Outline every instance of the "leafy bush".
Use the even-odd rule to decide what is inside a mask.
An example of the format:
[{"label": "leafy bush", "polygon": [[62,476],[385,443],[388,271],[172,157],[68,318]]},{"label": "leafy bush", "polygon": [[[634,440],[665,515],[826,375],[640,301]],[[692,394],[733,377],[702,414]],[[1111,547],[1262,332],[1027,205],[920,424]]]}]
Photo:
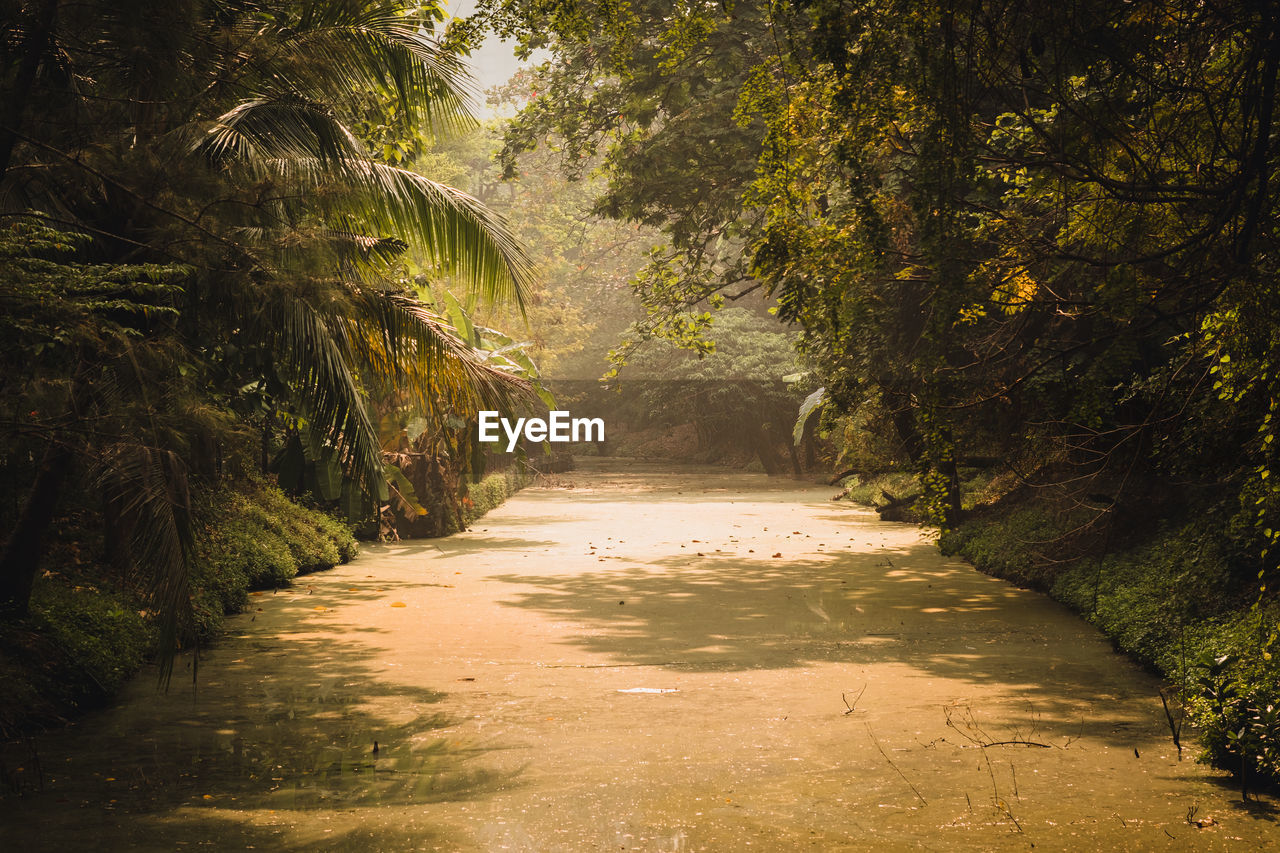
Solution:
[{"label": "leafy bush", "polygon": [[354,559],[358,554],[358,542],[351,528],[344,523],[321,511],[309,512],[309,519],[315,526],[318,533],[333,543],[337,553],[338,563],[345,564]]},{"label": "leafy bush", "polygon": [[1207,621],[1195,627],[1188,643],[1196,655],[1186,674],[1188,713],[1199,729],[1207,760],[1252,782],[1280,783],[1280,661],[1273,652],[1280,615],[1280,606],[1274,605]]},{"label": "leafy bush", "polygon": [[322,512],[302,506],[288,499],[278,488],[252,480],[235,487],[213,490],[196,497],[195,512],[198,523],[192,570],[193,601],[197,634],[205,640],[217,635],[225,614],[240,611],[246,605],[248,589],[277,587],[289,584],[298,574],[325,569],[354,558],[358,549],[350,528]]},{"label": "leafy bush", "polygon": [[1201,513],[1196,523],[1162,527],[1126,549],[1050,562],[1039,552],[1052,549],[1058,558],[1069,549],[1065,535],[1081,521],[1069,512],[1055,513],[1041,503],[1014,503],[995,507],[940,537],[943,552],[963,556],[987,573],[1043,588],[1093,622],[1112,639],[1116,647],[1161,672],[1181,689],[1190,722],[1197,726],[1205,760],[1254,782],[1280,781],[1280,662],[1272,652],[1280,619],[1280,605],[1249,608],[1258,591],[1234,562],[1238,549],[1219,527],[1203,525]]},{"label": "leafy bush", "polygon": [[0,622],[0,700],[0,737],[15,736],[35,728],[63,723],[70,711],[102,705],[119,686],[139,668],[154,642],[153,625],[138,611],[140,606],[128,594],[80,585],[60,574],[38,578],[32,593],[29,617]]},{"label": "leafy bush", "polygon": [[[505,470],[489,474],[479,482],[468,486],[466,495],[462,500],[463,521],[468,525],[499,506],[527,483],[527,474],[519,465],[513,465]],[[456,529],[456,521],[449,524],[450,532]]]},{"label": "leafy bush", "polygon": [[1058,577],[1051,589],[1053,596],[1079,610],[1111,637],[1118,647],[1168,674],[1180,672],[1187,629],[1231,605],[1223,596],[1230,574],[1227,564],[1218,553],[1213,540],[1191,527],[1161,534],[1143,546],[1105,556],[1101,561],[1090,559],[1075,561]]},{"label": "leafy bush", "polygon": [[32,594],[31,609],[33,627],[52,641],[91,682],[105,694],[113,692],[141,666],[154,640],[153,627],[126,595],[82,586],[71,587],[55,582],[38,584]]},{"label": "leafy bush", "polygon": [[910,501],[918,497],[920,490],[915,475],[909,472],[899,471],[868,476],[858,475],[853,484],[846,486],[847,496],[851,501],[862,505],[878,507],[885,503],[885,493],[895,498]]},{"label": "leafy bush", "polygon": [[1053,576],[1044,559],[1044,553],[1071,528],[1072,518],[1059,517],[1039,505],[1023,505],[1006,512],[989,513],[962,524],[956,530],[944,532],[938,543],[944,554],[962,556],[985,572],[1026,586],[1044,588],[1050,585]]}]

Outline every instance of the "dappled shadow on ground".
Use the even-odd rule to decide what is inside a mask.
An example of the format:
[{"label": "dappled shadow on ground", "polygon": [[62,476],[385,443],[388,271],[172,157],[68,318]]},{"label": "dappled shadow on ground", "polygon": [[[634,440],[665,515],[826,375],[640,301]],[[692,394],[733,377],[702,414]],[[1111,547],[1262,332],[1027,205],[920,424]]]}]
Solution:
[{"label": "dappled shadow on ground", "polygon": [[1206,777],[1207,783],[1223,791],[1225,801],[1236,815],[1264,821],[1273,824],[1280,824],[1280,803],[1274,798],[1275,790],[1270,788],[1260,796],[1257,790],[1250,790],[1248,799],[1244,799],[1241,794],[1241,787],[1239,779],[1225,775]]},{"label": "dappled shadow on ground", "polygon": [[[852,665],[900,664],[923,677],[953,679],[956,723],[982,710],[966,706],[970,686],[1008,694],[1022,710],[985,723],[1003,729],[991,737],[998,740],[1016,730],[1020,738],[1069,740],[1083,731],[1128,744],[1135,706],[1114,701],[1155,686],[1132,667],[1121,662],[1092,628],[1049,600],[982,575],[966,565],[942,559],[933,544],[922,543],[862,553],[847,550],[789,559],[760,555],[702,553],[620,563],[596,571],[546,575],[500,574],[491,579],[517,587],[500,596],[506,606],[533,609],[579,627],[562,641],[631,665],[650,665],[688,672],[790,668],[825,663]],[[874,684],[863,701],[875,703]]]},{"label": "dappled shadow on ground", "polygon": [[339,589],[328,583],[311,590],[305,582],[277,594],[265,593],[250,600],[253,615],[233,622],[233,636],[205,658],[207,665],[192,686],[190,656],[181,660],[171,689],[161,693],[145,674],[130,686],[116,709],[86,716],[76,727],[37,741],[41,790],[0,802],[0,849],[84,849],[89,838],[102,849],[175,850],[186,847],[353,850],[412,849],[434,842],[455,850],[435,828],[416,823],[365,818],[370,810],[474,799],[519,782],[513,774],[489,770],[480,758],[489,752],[485,744],[461,742],[440,732],[456,722],[439,709],[444,693],[387,679],[386,649],[377,644],[379,628],[336,621],[332,611],[343,603],[414,585],[372,580]]}]

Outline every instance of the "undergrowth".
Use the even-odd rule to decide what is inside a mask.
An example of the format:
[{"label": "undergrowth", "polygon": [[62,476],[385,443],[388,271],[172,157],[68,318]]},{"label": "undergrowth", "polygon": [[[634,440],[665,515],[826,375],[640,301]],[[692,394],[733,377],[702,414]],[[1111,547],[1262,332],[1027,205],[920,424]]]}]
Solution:
[{"label": "undergrowth", "polygon": [[217,636],[226,614],[238,612],[246,605],[248,590],[286,586],[298,575],[329,568],[353,559],[359,548],[350,528],[324,513],[293,502],[275,486],[252,481],[235,488],[213,489],[196,497],[195,514],[202,521],[196,533],[192,565],[192,582],[196,634],[203,641]]},{"label": "undergrowth", "polygon": [[[154,620],[135,577],[109,566],[102,557],[101,535],[77,515],[66,519],[61,547],[52,548],[34,585],[28,616],[0,624],[0,737],[59,724],[84,709],[104,704],[153,654],[157,638]],[[244,609],[250,589],[284,586],[301,573],[327,568],[355,557],[358,546],[348,527],[324,513],[292,502],[277,488],[253,479],[193,494],[194,541],[189,563],[194,639],[207,644],[221,631],[226,615]]]},{"label": "undergrowth", "polygon": [[1096,539],[1082,547],[1077,532],[1092,511],[1079,508],[1065,509],[1023,497],[989,506],[939,539],[944,553],[961,555],[982,571],[1044,591],[1073,608],[1104,632],[1116,647],[1167,679],[1180,697],[1188,720],[1198,731],[1203,760],[1236,774],[1247,787],[1280,781],[1280,666],[1273,651],[1280,606],[1274,599],[1260,600],[1255,571],[1226,533],[1232,525],[1211,511],[1187,511],[1181,521],[1170,520],[1147,527],[1128,523],[1111,538]]},{"label": "undergrowth", "polygon": [[[1185,508],[1178,519],[1153,520],[1135,515],[1115,524],[1109,535],[1094,524],[1109,508],[1050,498],[1017,490],[1012,479],[990,470],[961,470],[966,520],[938,538],[942,552],[963,557],[983,572],[1043,591],[1074,609],[1104,632],[1117,648],[1167,679],[1180,698],[1187,719],[1199,732],[1203,760],[1233,773],[1246,785],[1277,784],[1280,777],[1280,601],[1260,598],[1249,528],[1232,506]],[[913,506],[921,492],[913,474],[899,471],[856,477],[846,481],[844,497],[878,509],[887,520],[919,521]]]}]

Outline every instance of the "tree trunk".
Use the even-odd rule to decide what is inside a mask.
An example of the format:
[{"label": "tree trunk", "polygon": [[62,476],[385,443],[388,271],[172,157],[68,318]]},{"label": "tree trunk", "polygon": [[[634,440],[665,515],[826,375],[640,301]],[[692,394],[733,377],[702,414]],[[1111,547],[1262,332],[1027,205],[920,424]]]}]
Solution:
[{"label": "tree trunk", "polygon": [[804,474],[804,470],[801,461],[799,451],[793,442],[788,442],[789,453],[793,471],[793,476],[798,479],[802,478]]},{"label": "tree trunk", "polygon": [[816,447],[816,426],[818,419],[810,417],[806,422],[802,434],[803,462],[805,470],[810,471],[816,470],[818,466]]},{"label": "tree trunk", "polygon": [[28,611],[33,582],[44,547],[45,536],[53,519],[56,506],[71,465],[72,455],[69,449],[55,441],[46,449],[25,506],[0,559],[0,612],[24,616]]},{"label": "tree trunk", "polygon": [[771,476],[778,476],[782,474],[782,466],[772,445],[759,422],[750,419],[748,428],[750,443],[767,475]]},{"label": "tree trunk", "polygon": [[923,439],[916,424],[915,410],[906,404],[892,412],[892,420],[899,438],[910,459],[913,463],[919,463],[924,451],[924,444]]},{"label": "tree trunk", "polygon": [[947,480],[946,508],[947,515],[945,520],[948,526],[958,523],[960,519],[962,499],[959,475],[954,452],[945,458],[939,466],[939,470]]},{"label": "tree trunk", "polygon": [[[58,0],[46,0],[30,15],[21,49],[21,57],[12,88],[0,108],[0,180],[9,168],[13,151],[39,67],[47,52],[55,23],[58,4]],[[9,69],[4,69],[6,77]]]}]

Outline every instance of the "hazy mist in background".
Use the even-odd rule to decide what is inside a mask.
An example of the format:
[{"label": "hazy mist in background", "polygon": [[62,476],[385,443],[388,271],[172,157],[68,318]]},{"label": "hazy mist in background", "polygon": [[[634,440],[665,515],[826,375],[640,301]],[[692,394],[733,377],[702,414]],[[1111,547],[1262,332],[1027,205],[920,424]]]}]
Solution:
[{"label": "hazy mist in background", "polygon": [[[489,88],[505,83],[518,69],[541,62],[548,54],[541,50],[535,51],[532,62],[521,63],[514,55],[515,44],[490,36],[468,59],[471,73],[476,82],[479,96],[475,108],[476,115],[483,118],[493,116],[493,111],[485,102],[483,92]],[[456,0],[445,7],[452,17],[465,17],[473,13],[475,6],[474,0]]]}]

